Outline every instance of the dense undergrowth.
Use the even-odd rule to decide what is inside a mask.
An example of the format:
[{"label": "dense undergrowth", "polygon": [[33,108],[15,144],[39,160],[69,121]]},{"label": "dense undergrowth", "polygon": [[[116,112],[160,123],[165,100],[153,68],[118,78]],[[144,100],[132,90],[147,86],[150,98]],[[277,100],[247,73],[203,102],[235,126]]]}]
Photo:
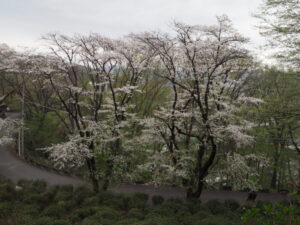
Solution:
[{"label": "dense undergrowth", "polygon": [[[24,188],[20,190],[16,190],[15,185],[8,181],[2,179],[0,185],[0,224],[3,225],[240,225],[248,223],[240,219],[245,218],[253,213],[249,211],[245,212],[237,202],[231,201],[220,202],[215,200],[204,203],[197,201],[165,200],[159,196],[155,196],[150,199],[144,194],[136,194],[132,196],[119,195],[115,195],[109,192],[104,192],[96,194],[84,187],[74,190],[72,186],[54,186],[47,188],[45,182],[41,181],[19,181],[18,185]],[[252,219],[248,224],[255,224]]]}]

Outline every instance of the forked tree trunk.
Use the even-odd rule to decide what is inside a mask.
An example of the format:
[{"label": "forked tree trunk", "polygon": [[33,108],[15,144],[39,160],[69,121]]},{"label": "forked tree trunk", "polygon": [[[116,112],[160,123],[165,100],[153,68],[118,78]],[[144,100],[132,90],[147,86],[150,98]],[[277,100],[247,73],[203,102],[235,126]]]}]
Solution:
[{"label": "forked tree trunk", "polygon": [[[196,180],[197,178],[197,182],[196,184],[197,186],[195,191],[192,187],[191,187],[187,189],[187,198],[199,198],[201,195],[203,190],[205,177],[208,175],[208,171],[215,159],[217,150],[217,147],[212,136],[208,138],[209,143],[206,143],[206,145],[203,144],[199,146],[197,161],[197,165],[195,171],[197,175]],[[211,152],[208,159],[205,161],[204,166],[202,162],[203,160],[204,154],[207,149],[208,144],[209,144],[211,148]],[[195,182],[191,182],[192,185]]]}]

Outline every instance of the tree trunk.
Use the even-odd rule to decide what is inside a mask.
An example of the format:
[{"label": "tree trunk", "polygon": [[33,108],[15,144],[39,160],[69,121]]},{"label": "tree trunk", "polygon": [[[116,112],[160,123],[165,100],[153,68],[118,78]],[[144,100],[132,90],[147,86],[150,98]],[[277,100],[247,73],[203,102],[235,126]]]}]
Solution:
[{"label": "tree trunk", "polygon": [[272,176],[270,185],[272,189],[277,189],[278,177],[278,166],[280,154],[280,143],[275,142],[274,145],[275,147],[274,162]]},{"label": "tree trunk", "polygon": [[277,165],[275,166],[274,164],[273,173],[272,171],[272,176],[270,185],[272,189],[276,189],[277,185]]},{"label": "tree trunk", "polygon": [[89,172],[89,175],[92,182],[94,192],[99,192],[99,183],[97,178],[96,175],[95,158],[93,157],[91,158],[87,158],[87,164]]},{"label": "tree trunk", "polygon": [[[197,178],[197,187],[195,191],[194,192],[192,187],[190,187],[187,191],[187,198],[198,198],[201,196],[204,185],[204,178],[208,175],[208,171],[215,159],[217,150],[217,146],[214,141],[214,138],[211,136],[208,137],[208,142],[205,143],[207,144],[201,144],[199,147],[197,161],[197,165],[195,169],[195,173],[197,174],[196,180]],[[208,144],[211,148],[211,152],[208,159],[205,161],[204,166],[202,162],[203,160],[204,153],[207,149]]]}]

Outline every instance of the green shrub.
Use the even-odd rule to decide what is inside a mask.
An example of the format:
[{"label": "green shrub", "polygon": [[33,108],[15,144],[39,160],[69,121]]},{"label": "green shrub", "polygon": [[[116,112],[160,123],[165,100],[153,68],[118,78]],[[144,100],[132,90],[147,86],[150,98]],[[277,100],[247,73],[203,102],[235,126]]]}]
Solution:
[{"label": "green shrub", "polygon": [[89,198],[84,199],[82,205],[85,206],[97,206],[98,204],[98,196],[90,196],[92,197],[87,197]]},{"label": "green shrub", "polygon": [[18,217],[16,219],[16,225],[33,225],[33,222],[34,220],[32,216],[26,215],[20,214],[22,215],[18,215]]},{"label": "green shrub", "polygon": [[47,196],[46,195],[38,194],[32,194],[31,193],[27,194],[24,198],[24,202],[30,204],[36,204],[43,205],[45,206],[48,202],[49,200]]},{"label": "green shrub", "polygon": [[93,217],[94,219],[98,219],[100,221],[104,219],[107,219],[113,221],[117,220],[122,215],[119,212],[111,208],[107,207],[98,207],[97,209],[96,207],[96,212],[94,216]]},{"label": "green shrub", "polygon": [[132,196],[139,199],[140,199],[144,201],[146,201],[150,198],[149,197],[147,194],[143,193],[136,193]]},{"label": "green shrub", "polygon": [[53,202],[58,192],[59,188],[55,186],[48,188],[45,192],[41,194],[46,202],[49,204]]},{"label": "green shrub", "polygon": [[0,218],[4,218],[12,216],[11,215],[14,211],[14,203],[10,202],[0,202]]},{"label": "green shrub", "polygon": [[145,216],[146,218],[155,217],[159,217],[167,215],[170,216],[174,217],[175,215],[173,210],[171,209],[173,208],[166,207],[162,205],[161,205],[150,209],[149,213]]},{"label": "green shrub", "polygon": [[58,218],[60,218],[63,214],[64,216],[65,211],[63,207],[62,206],[57,204],[52,204],[54,205],[51,205],[44,209],[42,213],[43,216]]},{"label": "green shrub", "polygon": [[85,219],[81,222],[80,223],[76,223],[76,225],[111,225],[114,223],[110,223],[110,221],[109,220],[105,220],[99,221],[98,219],[92,218],[87,218]]},{"label": "green shrub", "polygon": [[15,200],[15,196],[14,193],[10,193],[4,190],[0,190],[0,202],[7,201],[13,201]]},{"label": "green shrub", "polygon": [[45,181],[41,180],[36,180],[32,182],[30,189],[30,191],[36,193],[40,193],[45,192],[47,187],[47,183]]},{"label": "green shrub", "polygon": [[64,191],[63,189],[63,191],[59,191],[56,195],[54,199],[55,202],[63,201],[67,201],[72,199],[73,197],[73,192]]},{"label": "green shrub", "polygon": [[91,207],[87,207],[83,208],[80,208],[73,211],[72,212],[72,216],[79,218],[81,220],[94,214],[95,214],[96,211],[95,208]]},{"label": "green shrub", "polygon": [[9,183],[5,183],[0,186],[0,202],[5,201],[11,201],[16,200],[16,195],[15,186],[13,184]]},{"label": "green shrub", "polygon": [[[191,213],[188,207],[181,201],[183,200],[175,199],[169,199],[161,205],[162,210],[161,211],[166,213],[165,215],[171,214],[176,215],[177,218],[182,217],[186,215],[190,215]],[[160,207],[155,207],[155,209],[158,208]]]},{"label": "green shrub", "polygon": [[232,221],[225,218],[221,216],[209,216],[211,217],[207,217],[202,220],[198,223],[192,224],[195,225],[241,225],[241,222],[239,221]]},{"label": "green shrub", "polygon": [[32,220],[32,225],[53,225],[53,218],[47,217],[42,217],[38,218],[33,221]]},{"label": "green shrub", "polygon": [[34,204],[25,204],[27,205],[23,205],[23,209],[22,211],[24,215],[34,216],[38,216],[40,213],[40,207],[38,205]]},{"label": "green shrub", "polygon": [[150,218],[145,219],[147,220],[137,222],[132,225],[181,225],[175,218],[165,217],[152,217]]},{"label": "green shrub", "polygon": [[70,222],[68,220],[60,219],[58,220],[54,220],[52,225],[70,225]]},{"label": "green shrub", "polygon": [[261,200],[257,201],[256,206],[257,208],[261,209],[265,208],[263,207],[267,205],[272,205],[272,203],[268,201],[264,201]]},{"label": "green shrub", "polygon": [[196,199],[188,199],[185,203],[186,206],[192,214],[194,214],[198,212],[203,208],[200,200]]},{"label": "green shrub", "polygon": [[56,204],[58,204],[62,207],[63,207],[65,211],[69,212],[73,210],[76,206],[76,204],[73,200],[70,200],[66,201],[60,201]]},{"label": "green shrub", "polygon": [[131,208],[127,214],[127,217],[130,218],[138,219],[140,220],[144,219],[144,213],[141,209],[133,208],[132,209]]},{"label": "green shrub", "polygon": [[238,202],[234,200],[225,200],[224,203],[225,206],[231,210],[234,211],[238,210],[240,207],[240,206],[239,202]]},{"label": "green shrub", "polygon": [[115,225],[131,225],[136,223],[140,220],[133,218],[129,218],[127,219],[123,219],[115,223]]},{"label": "green shrub", "polygon": [[206,201],[205,205],[210,211],[211,213],[215,215],[220,214],[224,214],[228,213],[229,210],[227,209],[223,203],[218,200],[211,200],[207,202]]},{"label": "green shrub", "polygon": [[270,225],[268,224],[277,225],[299,225],[300,223],[300,209],[298,206],[292,205],[287,206],[279,203],[275,203],[274,205],[268,204],[270,205],[264,205],[263,209],[257,208],[252,208],[247,210],[242,217],[242,222],[243,220],[244,224],[251,225]]},{"label": "green shrub", "polygon": [[140,208],[142,209],[146,208],[147,203],[149,196],[146,194],[141,193],[137,193],[135,194],[129,199],[128,206],[129,209],[134,208]]},{"label": "green shrub", "polygon": [[161,196],[152,196],[152,202],[154,206],[162,204],[164,202],[164,198]]},{"label": "green shrub", "polygon": [[81,187],[77,189],[74,193],[74,199],[76,203],[77,204],[79,205],[83,203],[85,199],[90,197],[94,195],[94,192],[88,188],[86,187]]},{"label": "green shrub", "polygon": [[126,210],[126,212],[129,208],[129,202],[131,198],[131,197],[123,195],[113,195],[113,196],[102,201],[102,204],[106,206],[111,207],[118,210]]},{"label": "green shrub", "polygon": [[115,196],[112,192],[106,191],[104,192],[102,192],[98,193],[97,198],[98,196],[98,203],[101,204],[102,204],[111,199],[115,197]]},{"label": "green shrub", "polygon": [[21,180],[18,180],[17,185],[20,186],[25,189],[29,189],[31,187],[32,183],[32,181],[23,179],[19,179]]},{"label": "green shrub", "polygon": [[73,192],[74,190],[74,186],[72,185],[64,185],[60,186],[59,190],[63,192]]}]

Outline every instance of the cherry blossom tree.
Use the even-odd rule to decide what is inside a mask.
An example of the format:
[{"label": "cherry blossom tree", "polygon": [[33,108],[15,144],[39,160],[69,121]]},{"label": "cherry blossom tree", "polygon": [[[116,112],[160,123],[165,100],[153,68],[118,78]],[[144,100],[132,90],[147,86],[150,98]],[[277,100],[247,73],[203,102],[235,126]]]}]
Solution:
[{"label": "cherry blossom tree", "polygon": [[[98,178],[103,180],[103,189],[107,189],[109,183],[117,169],[114,165],[119,165],[125,150],[124,146],[129,146],[131,142],[123,138],[127,136],[131,136],[137,126],[138,120],[133,112],[135,107],[132,103],[132,98],[141,92],[139,86],[151,57],[151,51],[141,51],[139,44],[132,39],[120,40],[114,40],[97,35],[68,37],[63,35],[50,34],[44,38],[49,42],[53,54],[40,62],[37,72],[45,77],[47,84],[51,86],[69,118],[72,132],[68,142],[47,148],[51,158],[55,160],[60,167],[67,165],[79,166],[86,162],[95,190],[98,190]],[[97,164],[101,164],[101,170],[97,170]]]},{"label": "cherry blossom tree", "polygon": [[[166,175],[164,180],[173,180],[170,182],[179,182],[187,188],[187,197],[199,197],[203,187],[205,179],[214,163],[217,155],[221,150],[220,145],[230,140],[237,146],[246,144],[253,139],[245,132],[253,126],[238,114],[242,107],[258,104],[261,100],[245,96],[241,93],[236,96],[236,91],[251,66],[251,57],[243,45],[248,41],[235,31],[227,17],[218,17],[218,24],[214,26],[191,26],[175,22],[174,29],[177,35],[173,37],[168,34],[154,33],[145,33],[134,37],[156,54],[155,65],[160,65],[160,70],[153,71],[156,75],[169,81],[169,85],[172,90],[169,102],[159,108],[154,119],[151,121],[152,133],[159,133],[161,137],[160,142],[164,143],[163,148],[155,152],[153,158],[159,155],[161,167],[160,171]],[[147,165],[154,169],[155,160]]]}]

